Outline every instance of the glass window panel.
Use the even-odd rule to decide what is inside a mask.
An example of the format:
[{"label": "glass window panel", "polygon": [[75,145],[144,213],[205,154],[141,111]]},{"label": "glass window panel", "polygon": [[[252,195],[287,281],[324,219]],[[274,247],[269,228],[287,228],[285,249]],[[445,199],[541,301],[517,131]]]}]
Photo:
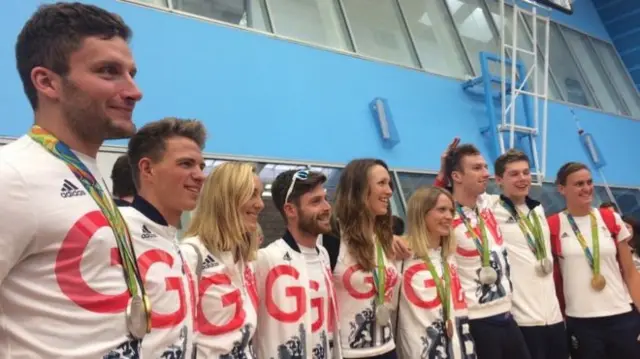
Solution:
[{"label": "glass window panel", "polygon": [[625,67],[621,61],[612,45],[597,39],[592,39],[595,50],[600,57],[610,79],[618,90],[620,95],[624,101],[632,116],[636,118],[640,118],[640,98],[637,90],[630,78]]},{"label": "glass window panel", "polygon": [[134,0],[131,2],[135,2],[152,5],[160,7],[168,7],[168,3],[166,2],[169,0]]},{"label": "glass window panel", "polygon": [[393,194],[391,200],[391,204],[392,214],[401,218],[403,221],[406,220],[406,210],[404,207],[400,193],[402,189],[400,184],[396,181],[396,177],[391,172],[391,176],[393,183]]},{"label": "glass window panel", "polygon": [[349,50],[346,27],[338,5],[335,0],[266,0],[273,25],[274,31],[277,34],[312,43],[340,49]]},{"label": "glass window panel", "polygon": [[[624,188],[610,187],[611,191],[619,207],[619,209],[622,215],[629,215],[640,221],[640,190],[633,188]],[[603,186],[596,186],[596,190],[598,197],[596,200],[596,205],[600,205],[601,203],[611,201],[611,200]]]},{"label": "glass window panel", "polygon": [[[531,52],[533,51],[533,43],[531,34],[523,21],[523,17],[519,16],[517,22],[518,26],[517,31],[517,44],[518,48]],[[505,44],[513,44],[512,34],[513,28],[513,8],[507,6],[505,9]],[[544,58],[540,50],[536,48],[538,81],[537,84],[537,93],[543,93],[544,83]],[[493,19],[499,29],[503,26],[503,22],[500,16],[500,3],[495,1],[487,3]],[[518,52],[517,59],[525,64],[527,73],[533,67],[534,63],[533,55],[522,52]],[[548,93],[549,98],[556,99],[561,99],[557,87],[549,73],[548,84],[549,88]],[[533,91],[534,72],[530,74],[528,83]],[[507,65],[507,76],[510,76],[510,67]],[[508,52],[511,54],[510,58],[513,58],[513,51],[511,50]]]},{"label": "glass window panel", "polygon": [[[597,107],[594,101],[590,90],[587,85],[570,53],[566,43],[560,33],[558,26],[553,23],[550,24],[549,53],[549,65],[564,99],[569,102],[580,105],[586,106]],[[545,36],[545,29],[542,21],[539,20],[537,28],[538,36],[538,40],[542,49],[546,47]],[[532,31],[532,22],[528,17],[526,20],[529,26]]]},{"label": "glass window panel", "polygon": [[436,175],[434,174],[412,173],[406,173],[398,172],[398,177],[400,181],[400,186],[403,194],[407,203],[411,196],[416,190],[422,186],[429,185],[433,185]]},{"label": "glass window panel", "polygon": [[488,194],[501,194],[501,191],[494,178],[491,178],[489,181],[485,192]]},{"label": "glass window panel", "polygon": [[[470,73],[464,58],[465,54],[443,2],[439,1],[409,0],[400,0],[399,3],[404,14],[423,68],[437,73],[461,78]],[[435,52],[439,56],[434,56]]]},{"label": "glass window panel", "polygon": [[591,46],[586,36],[568,28],[562,28],[568,44],[572,49],[590,84],[603,110],[614,113],[624,115],[629,115],[620,101],[618,97],[617,93],[609,79],[598,58]]},{"label": "glass window panel", "polygon": [[544,207],[547,216],[562,211],[565,207],[565,203],[564,199],[561,194],[557,190],[556,185],[549,183],[545,183],[541,186],[532,186],[530,192],[530,196],[534,199],[538,200]]},{"label": "glass window panel", "polygon": [[249,26],[256,29],[264,31],[268,31],[267,25],[265,21],[264,10],[261,0],[194,0],[171,0],[174,9],[200,16],[236,25],[248,27]]},{"label": "glass window panel", "polygon": [[350,28],[357,53],[388,61],[413,67],[417,67],[416,59],[412,52],[407,33],[401,20],[400,14],[394,0],[342,0],[343,5]]},{"label": "glass window panel", "polygon": [[[499,37],[491,26],[479,0],[446,0],[447,5],[460,36],[469,56],[474,70],[477,75],[481,74],[479,57],[479,53],[483,51],[498,54],[500,53],[500,42]],[[491,71],[500,74],[499,66],[492,66]]]}]

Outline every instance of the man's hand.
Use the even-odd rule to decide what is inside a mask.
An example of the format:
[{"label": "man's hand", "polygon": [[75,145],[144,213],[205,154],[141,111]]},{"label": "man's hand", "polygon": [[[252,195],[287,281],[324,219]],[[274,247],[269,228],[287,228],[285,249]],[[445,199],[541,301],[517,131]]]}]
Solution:
[{"label": "man's hand", "polygon": [[393,240],[392,247],[394,254],[396,260],[405,260],[410,258],[413,254],[408,245],[402,237],[394,235]]},{"label": "man's hand", "polygon": [[446,160],[450,153],[455,150],[460,142],[460,138],[454,137],[453,141],[449,144],[441,156],[440,163],[440,169],[437,178],[440,182],[446,185],[447,179],[445,176],[446,172]]}]

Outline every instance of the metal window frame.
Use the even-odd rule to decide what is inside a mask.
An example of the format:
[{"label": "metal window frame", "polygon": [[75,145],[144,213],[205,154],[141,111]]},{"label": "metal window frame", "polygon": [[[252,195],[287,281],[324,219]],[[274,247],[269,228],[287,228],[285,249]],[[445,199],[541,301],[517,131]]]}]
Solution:
[{"label": "metal window frame", "polygon": [[[617,50],[614,44],[603,40],[587,36],[590,44],[600,62],[605,70],[608,74],[610,78],[612,78],[611,73],[607,68],[604,61],[603,56],[600,51],[596,48],[595,43],[598,42],[609,48],[614,54],[614,59],[617,59],[618,63],[622,65],[624,75],[622,75],[635,90],[636,97],[640,100],[640,91],[633,80],[625,64]],[[623,98],[621,98],[625,103],[626,105],[626,100]]]},{"label": "metal window frame", "polygon": [[[595,56],[594,63],[602,70],[605,77],[603,80],[610,85],[610,87],[613,91],[612,95],[620,101],[624,115],[628,116],[632,115],[624,99],[620,94],[615,85],[612,81],[610,72],[606,68],[599,55],[597,54],[589,36],[582,34],[571,29],[558,24],[561,35],[570,51],[585,80],[590,83],[590,81],[586,71],[580,61],[578,56],[572,48],[568,45],[570,42],[567,36],[572,31],[581,37],[581,41],[584,41],[587,47]],[[600,103],[600,109],[604,111],[601,100],[596,97],[595,99]],[[596,94],[595,88],[590,84],[590,86],[594,95]]]},{"label": "metal window frame", "polygon": [[421,59],[415,42],[415,38],[409,24],[408,20],[402,7],[399,0],[391,0],[394,4],[398,15],[399,15],[401,24],[407,37],[409,41],[410,52],[411,52],[419,68],[427,70],[424,65]]},{"label": "metal window frame", "polygon": [[[449,6],[446,2],[446,0],[442,0],[445,8],[448,15],[448,18],[451,22],[464,51],[467,58],[467,62],[470,67],[472,76],[479,76],[480,74],[474,69],[473,64],[472,57],[469,50],[462,39],[462,38],[458,24],[456,24],[454,17]],[[496,48],[500,48],[500,33],[497,26],[493,20],[491,13],[485,0],[472,0],[478,3],[479,9],[481,9],[486,20],[489,28],[493,35],[493,41],[497,41],[496,44]],[[434,0],[427,0],[432,1]]]},{"label": "metal window frame", "polygon": [[[412,63],[417,66],[410,66],[416,69],[425,70],[419,57],[413,36],[407,22],[407,20],[397,0],[389,0],[396,13],[402,34],[408,41],[408,45],[409,55]],[[354,51],[355,53],[359,53],[356,39],[352,29],[344,3],[344,0],[334,0],[339,3],[343,19],[348,29],[348,34],[353,45]],[[360,55],[370,58],[374,58],[384,62],[404,66],[408,66],[386,60],[360,53]],[[323,1],[327,0],[320,0]]]},{"label": "metal window frame", "polygon": [[602,101],[598,98],[594,87],[586,73],[584,69],[578,60],[578,57],[573,49],[569,46],[569,42],[562,28],[559,24],[555,24],[559,35],[560,39],[568,51],[571,58],[576,66],[576,68],[583,81],[590,92],[591,96],[594,101],[597,108],[604,111]]},{"label": "metal window frame", "polygon": [[[461,58],[462,64],[464,68],[464,72],[461,76],[469,75],[473,74],[473,68],[472,64],[469,60],[468,52],[453,21],[453,18],[447,5],[445,0],[429,0],[427,1],[439,2],[443,9],[445,17],[444,21],[449,22],[453,31],[453,36],[456,43],[453,47],[454,55]],[[457,77],[441,73],[432,69],[425,67],[420,55],[420,53],[416,45],[415,37],[407,19],[403,6],[400,2],[402,0],[395,0],[401,18],[406,27],[406,31],[409,37],[410,43],[412,47],[420,66],[420,68],[426,72],[454,78],[459,78]]]},{"label": "metal window frame", "polygon": [[613,43],[600,39],[594,37],[593,39],[597,41],[601,42],[606,46],[610,48],[614,54],[614,58],[616,58],[621,65],[624,70],[625,75],[623,76],[626,76],[628,81],[633,85],[632,87],[636,90],[636,94],[639,98],[640,96],[640,91],[636,85],[625,64],[620,54]]}]

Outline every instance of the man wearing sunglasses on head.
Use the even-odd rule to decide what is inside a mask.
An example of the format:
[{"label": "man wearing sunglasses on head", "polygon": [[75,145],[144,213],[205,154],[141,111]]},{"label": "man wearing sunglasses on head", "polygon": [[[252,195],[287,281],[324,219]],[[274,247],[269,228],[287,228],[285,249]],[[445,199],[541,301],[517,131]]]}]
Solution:
[{"label": "man wearing sunglasses on head", "polygon": [[303,170],[292,170],[280,173],[272,184],[271,192],[274,204],[285,220],[287,228],[282,238],[259,251],[256,267],[256,272],[260,302],[258,316],[257,342],[256,346],[259,358],[281,357],[283,351],[292,357],[325,359],[341,357],[333,350],[339,350],[340,344],[333,341],[340,337],[334,334],[336,315],[334,296],[327,251],[321,246],[317,244],[319,235],[330,232],[331,206],[327,200],[324,184],[327,178],[321,173]]}]

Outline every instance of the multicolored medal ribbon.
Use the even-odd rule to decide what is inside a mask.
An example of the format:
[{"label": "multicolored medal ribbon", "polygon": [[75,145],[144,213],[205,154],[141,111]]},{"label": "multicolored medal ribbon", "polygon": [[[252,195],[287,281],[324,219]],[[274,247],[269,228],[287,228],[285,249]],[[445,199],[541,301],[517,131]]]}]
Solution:
[{"label": "multicolored medal ribbon", "polygon": [[479,237],[471,225],[469,220],[464,213],[461,205],[457,204],[456,207],[457,211],[469,234],[472,238],[477,249],[481,253],[482,267],[478,275],[480,283],[484,285],[490,285],[495,283],[497,279],[497,273],[495,269],[490,266],[490,245],[487,234],[486,225],[479,211],[476,209],[476,213],[478,224],[480,228],[481,236]]},{"label": "multicolored medal ribbon", "polygon": [[84,163],[79,159],[67,145],[59,140],[52,134],[37,125],[32,127],[28,134],[30,138],[39,144],[52,155],[64,162],[77,179],[81,183],[100,209],[110,226],[116,240],[126,282],[128,290],[131,296],[126,311],[128,329],[132,336],[141,340],[151,329],[151,304],[145,290],[142,278],[139,270],[131,237],[126,224],[112,198],[106,194]]},{"label": "multicolored medal ribbon", "polygon": [[[535,210],[530,211],[529,215],[526,215],[512,205],[502,201],[502,205],[510,212],[519,225],[521,231],[527,240],[528,245],[538,262],[538,273],[542,276],[548,276],[553,270],[553,266],[551,260],[547,257],[547,253],[541,224],[538,216]],[[530,219],[529,216],[533,217],[533,224]]]},{"label": "multicolored medal ribbon", "polygon": [[377,260],[377,268],[373,271],[374,283],[377,291],[376,304],[376,313],[375,311],[377,325],[382,326],[386,326],[390,324],[390,310],[385,303],[386,283],[386,271],[384,261],[384,255],[382,247],[379,242],[376,242]]},{"label": "multicolored medal ribbon", "polygon": [[591,281],[591,287],[597,291],[602,291],[606,285],[606,280],[600,271],[600,258],[599,235],[597,224],[597,220],[593,212],[589,212],[592,236],[592,242],[593,254],[587,244],[585,239],[577,225],[572,215],[565,210],[564,212],[580,245],[584,252],[589,265],[591,267],[593,275]]},{"label": "multicolored medal ribbon", "polygon": [[446,333],[449,338],[452,338],[454,330],[451,313],[451,292],[449,266],[444,255],[442,258],[442,271],[443,275],[442,278],[439,276],[431,260],[428,256],[424,256],[423,260],[429,271],[434,282],[443,307],[443,320],[445,324]]}]

